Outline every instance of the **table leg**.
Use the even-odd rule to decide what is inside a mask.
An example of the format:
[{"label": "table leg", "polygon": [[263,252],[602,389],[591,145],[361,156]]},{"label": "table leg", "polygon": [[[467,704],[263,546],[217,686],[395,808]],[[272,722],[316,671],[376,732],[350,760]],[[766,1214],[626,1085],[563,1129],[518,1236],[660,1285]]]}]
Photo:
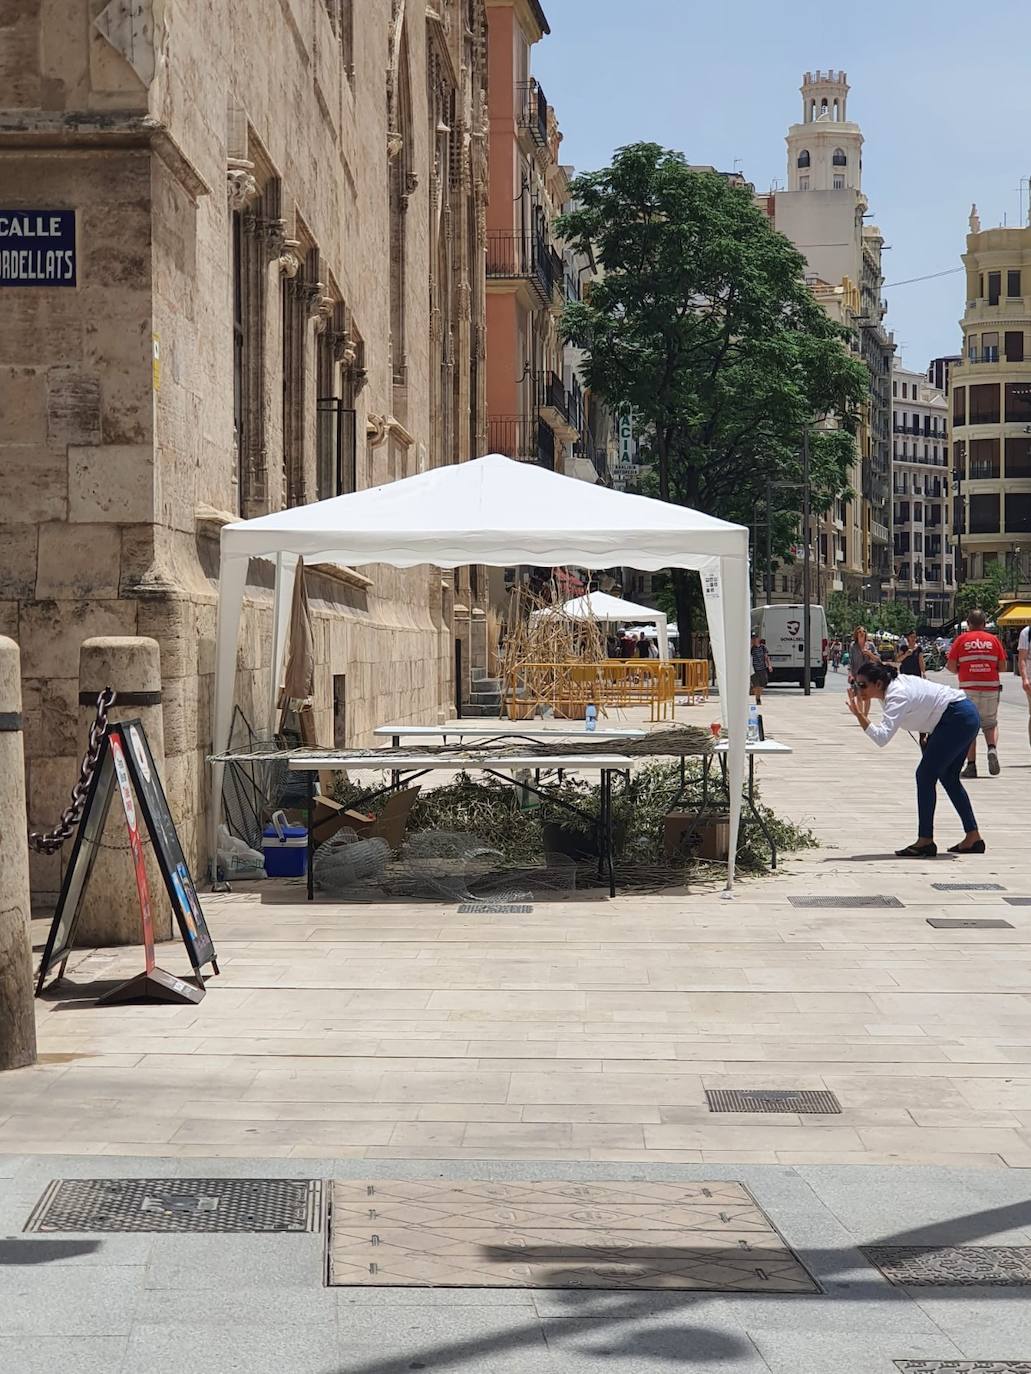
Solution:
[{"label": "table leg", "polygon": [[606,820],[605,849],[609,880],[609,889],[610,899],[616,896],[615,884],[613,850],[612,801],[612,774],[607,769],[604,775],[606,799]]},{"label": "table leg", "polygon": [[771,869],[776,870],[777,866],[777,853],[776,842],[755,803],[754,796],[754,757],[749,754],[749,762],[748,785],[746,796],[749,809],[765,838],[771,854]]},{"label": "table leg", "polygon": [[[396,789],[399,783],[400,773],[396,770],[392,770],[391,777],[391,781],[392,787]],[[400,736],[394,735],[392,738],[392,746],[395,750],[399,748],[399,744]]]},{"label": "table leg", "polygon": [[606,807],[606,772],[602,769],[599,779],[599,807],[597,829],[598,869],[597,875],[600,880],[603,876],[605,869],[605,855],[607,830]]},{"label": "table leg", "polygon": [[307,786],[307,901],[313,901],[314,891],[313,859],[314,855],[314,812],[315,780],[316,776],[314,770],[308,770],[306,774]]}]

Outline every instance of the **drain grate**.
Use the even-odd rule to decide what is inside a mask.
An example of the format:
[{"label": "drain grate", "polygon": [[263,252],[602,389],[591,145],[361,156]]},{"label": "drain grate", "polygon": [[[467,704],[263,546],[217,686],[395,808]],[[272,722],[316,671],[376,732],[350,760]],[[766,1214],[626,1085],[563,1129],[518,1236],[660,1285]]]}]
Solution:
[{"label": "drain grate", "polygon": [[468,902],[458,905],[458,914],[532,914],[533,908],[532,904],[484,901],[482,902]]},{"label": "drain grate", "polygon": [[900,1374],[1031,1374],[1031,1361],[991,1360],[987,1361],[975,1360],[897,1360],[893,1362]]},{"label": "drain grate", "polygon": [[845,895],[841,896],[791,896],[787,899],[794,907],[827,909],[850,908],[901,908],[904,904],[897,898],[892,896],[876,895],[868,896]]},{"label": "drain grate", "polygon": [[585,1184],[559,1181],[384,1180],[332,1182],[328,1282],[334,1286],[506,1287],[556,1289],[689,1290],[726,1292],[813,1293],[820,1289],[743,1185],[735,1182],[613,1182]]},{"label": "drain grate", "polygon": [[827,1090],[722,1089],[706,1089],[705,1094],[709,1110],[715,1113],[726,1112],[824,1114],[841,1114],[842,1108],[834,1093]]},{"label": "drain grate", "polygon": [[930,886],[937,891],[1005,891],[1004,885],[996,883],[967,883],[935,882]]},{"label": "drain grate", "polygon": [[1013,906],[1027,906],[1031,905],[1031,897],[1024,896],[1018,897],[1007,896],[1002,899],[1007,904]]},{"label": "drain grate", "polygon": [[316,1180],[164,1178],[160,1179],[81,1179],[52,1181],[29,1217],[25,1231],[45,1232],[312,1232],[321,1229],[322,1183]]},{"label": "drain grate", "polygon": [[927,918],[927,923],[934,928],[943,929],[985,928],[1014,929],[1013,924],[1003,919],[981,918]]},{"label": "drain grate", "polygon": [[900,1286],[1031,1286],[1031,1246],[936,1247],[932,1246],[862,1247],[862,1254],[893,1284]]}]

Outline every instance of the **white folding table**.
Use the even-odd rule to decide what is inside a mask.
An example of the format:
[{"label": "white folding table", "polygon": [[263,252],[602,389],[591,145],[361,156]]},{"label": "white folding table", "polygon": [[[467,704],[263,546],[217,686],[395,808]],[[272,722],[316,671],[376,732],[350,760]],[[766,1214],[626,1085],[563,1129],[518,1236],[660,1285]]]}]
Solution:
[{"label": "white folding table", "polygon": [[[598,772],[600,779],[600,800],[598,821],[599,877],[608,872],[610,896],[615,896],[615,877],[612,847],[612,775],[628,773],[635,760],[620,754],[586,753],[511,755],[490,756],[479,753],[407,754],[390,749],[360,753],[306,748],[275,753],[227,753],[210,757],[209,762],[230,763],[286,761],[292,771],[306,774],[308,852],[307,857],[307,900],[314,900],[313,872],[315,780],[319,770],[345,770],[349,772],[391,772],[391,782],[355,800],[356,807],[430,772],[476,770],[511,781],[511,774],[526,770],[545,770]],[[538,787],[522,784],[537,792]]]},{"label": "white folding table", "polygon": [[439,726],[419,725],[384,725],[374,728],[373,735],[378,738],[390,738],[393,748],[399,748],[401,739],[439,739],[446,744],[449,739],[495,739],[528,741],[532,742],[552,740],[599,739],[623,740],[644,738],[648,732],[638,728],[618,728],[600,727],[592,732],[586,731],[583,724],[545,727],[500,720],[496,722],[468,721]]}]

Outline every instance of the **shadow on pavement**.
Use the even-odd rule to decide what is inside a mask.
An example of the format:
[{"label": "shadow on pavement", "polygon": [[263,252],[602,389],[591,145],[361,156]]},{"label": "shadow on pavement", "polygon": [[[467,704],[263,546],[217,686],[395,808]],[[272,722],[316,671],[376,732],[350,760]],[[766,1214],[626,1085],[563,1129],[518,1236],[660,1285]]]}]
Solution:
[{"label": "shadow on pavement", "polygon": [[[743,1303],[832,1302],[905,1302],[909,1296],[906,1289],[889,1284],[862,1256],[857,1245],[833,1250],[803,1247],[799,1256],[823,1284],[833,1279],[833,1292],[822,1294],[640,1290],[630,1294],[616,1290],[548,1289],[554,1309],[545,1320],[558,1331],[560,1323],[570,1322],[567,1334],[599,1341],[596,1345],[577,1347],[563,1341],[563,1353],[571,1360],[625,1355],[639,1360],[645,1357],[704,1370],[747,1356],[755,1358],[758,1351],[743,1329],[740,1334],[697,1325],[621,1328],[682,1310],[693,1318],[708,1300],[728,1305],[737,1296]],[[399,1374],[406,1370],[488,1369],[494,1355],[524,1349],[541,1351],[541,1340],[550,1345],[550,1336],[538,1315],[530,1322],[486,1336],[436,1344],[423,1350],[338,1366],[325,1374]],[[906,1230],[863,1242],[868,1247],[919,1245],[954,1247],[1005,1231],[1031,1227],[1031,1204],[1028,1200]],[[941,1286],[924,1291],[953,1300],[1027,1302],[1027,1287]],[[548,1259],[576,1260],[583,1249],[548,1247]],[[512,1251],[503,1247],[499,1257],[510,1263]],[[499,1322],[512,1310],[496,1308]],[[347,1318],[338,1312],[342,1336]],[[871,1278],[850,1276],[863,1269]],[[605,1340],[606,1329],[617,1339]]]},{"label": "shadow on pavement", "polygon": [[101,1242],[96,1240],[80,1240],[21,1238],[0,1238],[0,1266],[10,1265],[14,1266],[35,1265],[58,1262],[75,1257],[94,1253],[100,1248]]}]

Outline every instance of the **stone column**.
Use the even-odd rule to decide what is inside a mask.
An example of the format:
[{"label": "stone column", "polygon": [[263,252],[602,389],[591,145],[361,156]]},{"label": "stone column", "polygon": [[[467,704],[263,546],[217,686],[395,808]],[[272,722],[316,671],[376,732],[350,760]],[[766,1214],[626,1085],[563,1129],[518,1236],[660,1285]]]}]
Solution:
[{"label": "stone column", "polygon": [[22,1067],[36,1061],[36,1041],[31,950],[26,798],[21,713],[20,655],[18,645],[8,638],[0,636],[0,1070]]},{"label": "stone column", "polygon": [[[80,736],[84,741],[94,715],[97,694],[106,686],[112,686],[119,696],[107,715],[112,722],[138,718],[144,726],[159,776],[165,784],[165,763],[159,643],[155,640],[143,637],[98,637],[84,640],[80,649],[79,672],[80,701],[79,712]],[[117,796],[113,797],[99,852],[83,900],[76,940],[77,946],[133,945],[141,942],[141,921],[134,869],[123,810]],[[156,942],[172,937],[172,914],[151,842],[140,817]]]}]

